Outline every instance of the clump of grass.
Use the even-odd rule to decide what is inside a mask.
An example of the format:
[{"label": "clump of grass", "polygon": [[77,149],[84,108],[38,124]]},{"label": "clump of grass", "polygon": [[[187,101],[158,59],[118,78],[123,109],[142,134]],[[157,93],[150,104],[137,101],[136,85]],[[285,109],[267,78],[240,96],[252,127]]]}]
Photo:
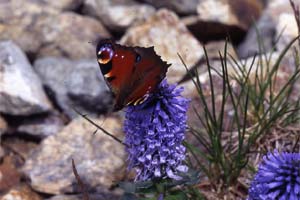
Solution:
[{"label": "clump of grass", "polygon": [[[260,55],[253,58],[251,62],[250,66],[235,59],[227,53],[227,45],[225,45],[224,52],[219,54],[220,58],[221,70],[219,71],[215,69],[211,66],[205,48],[204,50],[208,69],[210,97],[205,96],[204,86],[199,80],[197,71],[195,72],[196,76],[193,81],[199,96],[199,103],[202,109],[194,108],[196,114],[199,121],[199,126],[191,126],[188,131],[196,138],[197,144],[193,144],[186,143],[192,157],[195,162],[194,167],[202,171],[209,181],[210,187],[215,191],[219,191],[220,198],[232,188],[237,186],[242,170],[249,168],[248,161],[252,151],[255,151],[255,147],[258,140],[268,134],[272,128],[279,125],[285,127],[299,120],[299,99],[292,101],[291,97],[295,83],[299,78],[300,74],[299,61],[299,56],[296,50],[294,54],[294,70],[290,77],[284,82],[278,80],[279,71],[284,57],[298,38],[297,37],[287,45],[285,49],[280,53],[274,62],[272,62],[274,50],[267,55]],[[213,74],[217,74],[222,82],[221,101],[217,101],[217,96]],[[227,123],[225,128],[225,119],[228,118],[228,107],[232,109],[232,119],[229,126],[229,131]],[[234,73],[229,73],[229,68],[234,69]]]}]

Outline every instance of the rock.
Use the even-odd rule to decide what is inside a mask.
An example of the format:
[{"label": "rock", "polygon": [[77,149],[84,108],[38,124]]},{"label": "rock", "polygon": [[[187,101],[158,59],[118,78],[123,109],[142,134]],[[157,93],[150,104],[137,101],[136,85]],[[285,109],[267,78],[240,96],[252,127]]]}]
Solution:
[{"label": "rock", "polygon": [[17,128],[17,132],[25,133],[39,138],[45,138],[51,135],[58,133],[64,126],[64,122],[62,118],[58,113],[53,112],[45,115],[32,116],[29,118],[25,118]]},{"label": "rock", "polygon": [[96,60],[85,60],[73,61],[63,58],[48,57],[46,58],[38,59],[34,64],[35,69],[41,78],[48,91],[49,94],[59,107],[61,109],[71,118],[76,116],[76,114],[73,110],[73,108],[82,108],[82,111],[97,114],[106,112],[112,99],[107,85],[104,80]]},{"label": "rock", "polygon": [[96,20],[92,18],[83,16],[69,12],[66,12],[59,15],[51,16],[43,18],[40,18],[39,22],[37,26],[38,30],[41,30],[43,38],[43,45],[39,51],[38,57],[53,56],[62,56],[67,57],[72,59],[89,58],[95,58],[95,46],[90,44],[101,38],[106,38],[111,36],[102,25]]},{"label": "rock", "polygon": [[[116,200],[120,199],[120,197],[119,195],[109,194],[89,194],[89,200],[105,200],[109,199],[112,200]],[[82,200],[83,198],[83,196],[81,195],[56,195],[56,196],[46,199],[47,200]]]},{"label": "rock", "polygon": [[134,22],[143,20],[149,17],[154,14],[155,10],[152,6],[143,4],[139,4],[131,0],[86,0],[84,3],[84,13],[91,15],[97,16],[102,23],[105,24],[108,29],[115,31],[124,31],[128,27],[134,23]]},{"label": "rock", "polygon": [[[21,49],[30,55],[33,59],[37,56],[56,55],[65,56],[76,59],[77,58],[90,58],[95,56],[95,47],[88,42],[93,42],[100,38],[110,37],[110,35],[101,23],[95,19],[70,12],[61,13],[61,9],[67,8],[73,0],[55,1],[44,1],[29,0],[25,2],[18,0],[13,0],[11,1],[0,1],[0,40],[12,40],[21,47]],[[51,2],[52,6],[47,6]],[[61,6],[60,9],[56,8]]]},{"label": "rock", "polygon": [[33,70],[30,64],[24,54],[18,46],[11,41],[4,41],[0,43],[0,108],[0,112],[6,113],[12,115],[25,115],[25,116],[34,114],[47,112],[53,108],[47,97],[44,91],[41,83],[39,78]]},{"label": "rock", "polygon": [[[125,171],[125,157],[124,146],[111,138],[99,131],[94,135],[95,127],[83,118],[78,118],[73,121],[60,132],[58,134],[50,136],[43,140],[39,147],[33,151],[27,159],[22,171],[30,180],[31,187],[35,190],[43,193],[50,194],[78,193],[82,192],[73,174],[71,160],[73,157],[79,176],[89,191],[99,192],[104,194],[109,192],[108,190],[115,181],[124,175]],[[91,118],[94,122],[100,125],[109,132],[119,138],[123,137],[120,120],[116,118],[111,117],[101,120]],[[111,195],[114,192],[110,191]]]},{"label": "rock", "polygon": [[[276,34],[275,38],[279,38],[276,44],[277,50],[283,50],[290,41],[295,38],[299,35],[297,24],[294,15],[292,8],[289,2],[284,0],[273,0],[275,1],[270,1],[265,11],[266,15],[269,15],[275,23],[276,30]],[[299,7],[300,6],[300,2],[298,1],[294,1],[295,5]],[[294,46],[298,46],[297,42]]]},{"label": "rock", "polygon": [[[242,43],[238,45],[237,49],[237,53],[241,59],[247,58],[255,55],[259,53],[266,53],[271,50],[274,44],[275,40],[276,29],[276,25],[273,19],[267,14],[263,14],[256,24],[251,27]],[[261,44],[259,45],[258,40]]]},{"label": "rock", "polygon": [[42,199],[38,194],[33,191],[27,186],[23,184],[24,185],[17,186],[13,188],[7,193],[1,197],[0,196],[0,200],[42,200]]},{"label": "rock", "polygon": [[46,0],[42,0],[44,1],[40,1],[46,6],[52,6],[54,8],[61,10],[75,10],[79,8],[83,3],[84,0],[62,0],[58,1]]},{"label": "rock", "polygon": [[46,17],[50,15],[55,15],[59,13],[58,10],[48,6],[43,5],[43,1],[29,0],[25,2],[21,0],[12,0],[8,1],[0,1],[0,40],[12,40],[21,47],[22,50],[29,53],[36,53],[42,44],[42,36],[38,30],[36,30],[36,24],[42,16]]},{"label": "rock", "polygon": [[265,1],[257,0],[222,0],[218,1],[210,0],[202,0],[199,4],[197,8],[198,16],[185,21],[189,29],[199,40],[203,42],[207,42],[213,40],[217,40],[224,39],[229,37],[231,41],[235,44],[241,41],[245,35],[247,31],[253,23],[253,22],[259,18],[265,5]]},{"label": "rock", "polygon": [[121,40],[121,43],[132,46],[141,46],[145,47],[154,46],[155,51],[158,55],[162,56],[162,59],[172,64],[168,71],[168,78],[169,82],[174,83],[181,79],[181,77],[187,72],[183,65],[178,55],[179,53],[183,59],[188,67],[193,66],[203,55],[203,51],[202,47],[198,41],[192,36],[183,23],[181,23],[175,13],[164,9],[158,11],[155,15],[143,22],[129,28]]},{"label": "rock", "polygon": [[185,15],[196,14],[197,10],[197,6],[201,0],[171,0],[173,1],[165,0],[159,0],[161,1],[153,0],[142,0],[152,5],[157,8],[167,8],[179,14]]},{"label": "rock", "polygon": [[[206,45],[205,46],[206,51],[209,58],[215,58],[219,59],[220,58],[219,51],[223,55],[225,47],[226,44],[227,45],[227,49],[226,50],[227,54],[231,55],[233,58],[237,59],[236,51],[232,44],[229,42],[225,43],[227,42],[223,40],[221,41],[214,41],[210,42]],[[207,69],[207,66],[206,67]]]},{"label": "rock", "polygon": [[[235,49],[230,42],[227,42],[223,40],[224,41],[213,41],[208,43],[205,47],[207,54],[208,57],[210,61],[210,65],[214,66],[217,60],[217,66],[221,66],[219,61],[220,57],[219,51],[223,55],[226,45],[226,49],[227,55],[230,55],[230,57],[235,59],[238,60]],[[183,78],[178,83],[182,83],[187,81],[191,79],[191,73],[193,74],[195,69],[197,69],[199,76],[200,80],[204,80],[204,79],[208,78],[207,69],[207,62],[205,57],[202,57],[195,65],[191,67],[190,72],[187,72]],[[187,90],[189,92],[182,92],[185,94],[189,97],[188,94],[192,96],[198,92],[194,89],[196,89],[192,82],[191,80]]]}]

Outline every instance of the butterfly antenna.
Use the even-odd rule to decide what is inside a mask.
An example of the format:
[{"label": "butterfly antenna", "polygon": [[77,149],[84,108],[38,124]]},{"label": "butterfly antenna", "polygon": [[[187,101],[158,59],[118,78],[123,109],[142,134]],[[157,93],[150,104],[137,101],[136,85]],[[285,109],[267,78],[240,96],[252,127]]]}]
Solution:
[{"label": "butterfly antenna", "polygon": [[95,134],[99,128],[104,134],[105,134],[109,136],[118,142],[124,145],[125,145],[120,139],[113,135],[97,124],[88,117],[87,116],[86,114],[83,114],[78,111],[74,106],[73,109],[75,112],[86,120],[97,128],[97,130],[93,133]]}]

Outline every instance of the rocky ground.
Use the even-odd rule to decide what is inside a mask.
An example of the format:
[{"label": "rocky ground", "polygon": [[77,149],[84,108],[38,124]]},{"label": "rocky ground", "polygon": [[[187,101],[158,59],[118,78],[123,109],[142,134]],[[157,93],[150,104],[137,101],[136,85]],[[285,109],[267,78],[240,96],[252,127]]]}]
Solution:
[{"label": "rocky ground", "polygon": [[[122,138],[122,112],[105,115],[112,100],[109,90],[104,81],[96,61],[95,41],[105,38],[114,38],[122,44],[144,46],[154,46],[157,53],[165,60],[172,64],[167,75],[169,82],[176,83],[187,74],[177,54],[180,54],[188,67],[199,67],[201,79],[205,85],[207,77],[205,64],[200,60],[204,58],[203,44],[207,49],[210,59],[218,58],[218,52],[223,50],[226,37],[230,41],[228,50],[233,57],[242,60],[250,60],[258,51],[256,28],[259,32],[266,52],[270,51],[279,35],[282,35],[276,44],[276,51],[282,50],[288,42],[299,34],[293,12],[287,0],[175,0],[171,1],[165,0],[158,1],[152,0],[67,0],[55,1],[45,0],[41,1],[31,0],[1,0],[0,5],[0,135],[1,139],[0,154],[0,200],[35,200],[46,199],[50,200],[81,199],[80,190],[72,171],[71,158],[75,161],[79,173],[89,189],[91,199],[117,199],[122,192],[114,187],[115,182],[129,178],[126,169],[126,156],[123,146],[101,133],[93,134],[95,128],[73,110],[74,107],[90,116],[93,120],[118,137]],[[190,80],[181,84],[186,87],[184,95],[192,99],[196,97],[196,92]],[[283,71],[289,71],[289,60],[285,60],[286,65]],[[218,67],[221,64],[217,61],[213,63]],[[192,113],[189,123],[193,123]]]}]

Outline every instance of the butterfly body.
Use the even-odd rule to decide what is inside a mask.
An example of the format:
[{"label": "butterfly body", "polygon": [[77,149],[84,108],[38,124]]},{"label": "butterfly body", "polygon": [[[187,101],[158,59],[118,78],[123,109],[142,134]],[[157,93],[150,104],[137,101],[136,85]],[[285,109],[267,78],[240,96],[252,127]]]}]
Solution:
[{"label": "butterfly body", "polygon": [[160,82],[163,80],[170,65],[163,61],[161,59],[155,52],[153,47],[148,48],[138,47],[129,47],[117,44],[112,41],[106,39],[99,42],[96,49],[97,58],[101,71],[115,98],[114,109],[115,111],[119,110],[128,105],[135,105],[143,102],[147,97],[147,95],[155,91]]}]

